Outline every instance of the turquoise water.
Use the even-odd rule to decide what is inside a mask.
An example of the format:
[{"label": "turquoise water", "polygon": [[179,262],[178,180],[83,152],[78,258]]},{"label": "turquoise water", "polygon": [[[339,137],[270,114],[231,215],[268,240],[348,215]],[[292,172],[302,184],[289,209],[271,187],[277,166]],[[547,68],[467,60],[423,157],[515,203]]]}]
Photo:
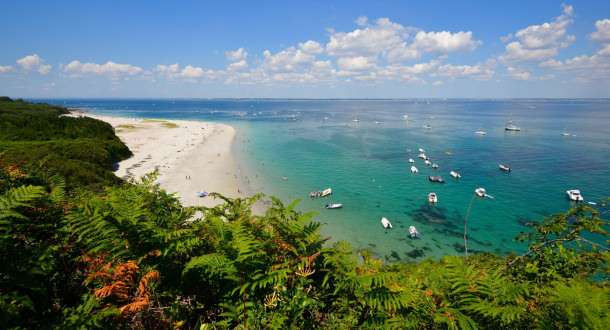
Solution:
[{"label": "turquoise water", "polygon": [[[610,129],[610,100],[429,100],[349,100],[113,100],[73,99],[69,100],[35,100],[87,108],[93,112],[105,115],[217,121],[233,125],[239,131],[234,146],[244,181],[250,180],[250,192],[261,192],[281,198],[287,204],[297,198],[303,199],[298,208],[303,211],[316,211],[315,220],[326,224],[320,232],[331,241],[348,240],[358,249],[368,249],[383,260],[406,262],[464,252],[464,220],[475,189],[483,186],[494,199],[474,198],[468,221],[468,251],[523,252],[527,247],[511,240],[521,231],[526,230],[525,223],[568,210],[572,205],[566,196],[566,189],[580,189],[586,201],[599,202],[610,195]],[[330,188],[334,191],[330,197],[312,200],[308,197],[311,190]],[[432,163],[437,163],[439,168],[434,170],[417,157],[419,148],[424,148]],[[521,127],[521,132],[505,132],[504,126],[512,112],[514,124]],[[415,224],[422,236],[421,240],[409,239],[408,227]],[[441,175],[446,180],[445,184],[429,182],[428,175]],[[387,217],[395,227],[391,230],[383,229],[380,218]],[[430,206],[426,196],[431,192],[438,194],[438,203]],[[323,207],[330,202],[344,204],[342,209],[328,210]],[[408,158],[414,159],[419,174],[411,174]],[[508,173],[500,170],[497,164],[510,164],[514,171]],[[463,177],[455,180],[448,174],[453,169]],[[473,134],[480,127],[488,132],[484,137]],[[566,128],[573,136],[560,136]],[[423,129],[428,123],[432,129]]]}]

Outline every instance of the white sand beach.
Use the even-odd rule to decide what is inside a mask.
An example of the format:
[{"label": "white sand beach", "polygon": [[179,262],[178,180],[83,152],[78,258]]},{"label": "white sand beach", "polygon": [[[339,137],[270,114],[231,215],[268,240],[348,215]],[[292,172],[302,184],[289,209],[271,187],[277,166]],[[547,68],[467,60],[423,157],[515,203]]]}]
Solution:
[{"label": "white sand beach", "polygon": [[[166,191],[177,194],[185,206],[201,206],[212,207],[224,201],[210,197],[199,197],[198,192],[202,191],[219,193],[230,198],[240,197],[234,160],[231,151],[231,145],[236,133],[233,127],[225,124],[197,121],[145,119],[103,116],[83,114],[110,123],[115,129],[116,135],[127,145],[134,155],[130,158],[119,163],[119,167],[115,174],[122,178],[139,180],[140,177],[157,169],[160,175],[157,180]],[[80,112],[72,115],[81,115]]]}]

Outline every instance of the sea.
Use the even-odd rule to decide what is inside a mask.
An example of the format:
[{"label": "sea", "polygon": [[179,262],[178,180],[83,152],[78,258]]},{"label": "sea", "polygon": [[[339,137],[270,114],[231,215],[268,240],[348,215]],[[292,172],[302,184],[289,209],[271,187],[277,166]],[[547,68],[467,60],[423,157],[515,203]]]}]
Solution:
[{"label": "sea", "polygon": [[[610,100],[504,99],[402,99],[398,100],[286,99],[33,99],[29,101],[64,105],[101,115],[146,118],[214,121],[233,125],[238,132],[233,147],[237,170],[243,190],[251,194],[260,193],[278,197],[286,206],[299,199],[296,209],[304,213],[315,212],[311,219],[324,224],[319,233],[331,243],[346,240],[358,251],[367,249],[384,262],[414,262],[429,258],[437,259],[447,255],[465,255],[465,229],[468,253],[492,252],[500,255],[527,252],[528,246],[513,239],[521,233],[529,231],[527,223],[567,211],[576,205],[567,198],[566,190],[579,189],[586,205],[600,209],[603,218],[609,220],[608,208],[601,208],[599,203],[610,196]],[[332,193],[329,197],[310,199],[310,192],[332,188]],[[427,165],[418,157],[420,147],[438,169]],[[409,226],[416,226],[422,239],[412,239],[409,234]],[[509,119],[522,129],[517,132],[504,130]],[[474,197],[476,188],[484,188],[491,198]],[[384,216],[394,227],[386,230],[380,222]],[[446,183],[430,182],[429,175],[442,177]],[[436,193],[438,201],[432,205],[427,198],[430,193]],[[341,209],[326,209],[328,203],[342,203]],[[511,172],[500,170],[499,164],[509,164]],[[459,172],[461,179],[452,178],[450,171]],[[410,166],[416,166],[419,172],[413,174]],[[604,244],[604,238],[589,237]],[[486,135],[474,134],[483,129]]]}]

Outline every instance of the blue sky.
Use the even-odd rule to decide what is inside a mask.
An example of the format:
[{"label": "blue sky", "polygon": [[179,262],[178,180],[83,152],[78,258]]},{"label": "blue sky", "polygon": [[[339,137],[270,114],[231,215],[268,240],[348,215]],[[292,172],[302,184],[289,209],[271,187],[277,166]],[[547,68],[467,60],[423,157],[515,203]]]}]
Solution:
[{"label": "blue sky", "polygon": [[115,97],[210,98],[233,97],[290,98],[506,98],[610,98],[610,1],[370,1],[40,1],[23,1],[0,2],[0,95],[29,98],[42,97]]}]

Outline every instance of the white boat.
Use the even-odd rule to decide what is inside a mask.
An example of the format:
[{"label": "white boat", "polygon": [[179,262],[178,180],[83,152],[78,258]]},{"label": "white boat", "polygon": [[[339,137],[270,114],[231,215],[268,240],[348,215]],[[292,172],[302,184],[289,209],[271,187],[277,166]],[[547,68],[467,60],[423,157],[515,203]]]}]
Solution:
[{"label": "white boat", "polygon": [[426,157],[427,156],[423,153],[420,154],[416,157],[420,158],[425,159]]},{"label": "white boat", "polygon": [[410,226],[409,229],[409,233],[410,231],[411,238],[416,238],[421,239],[420,235],[416,228],[414,226]]},{"label": "white boat", "polygon": [[378,121],[374,121],[374,123],[377,123],[375,124],[379,125],[382,123]]},{"label": "white boat", "polygon": [[409,163],[414,163],[415,161],[413,159],[409,159]]},{"label": "white boat", "polygon": [[431,129],[431,125],[427,124],[425,124],[424,126],[423,124],[423,128],[427,129]]},{"label": "white boat", "polygon": [[568,197],[573,201],[582,202],[583,200],[583,198],[579,190],[568,190],[567,193]]},{"label": "white boat", "polygon": [[486,190],[483,188],[477,188],[475,191],[476,194],[480,197],[487,197],[488,195],[486,194]]},{"label": "white boat", "polygon": [[454,171],[451,171],[450,174],[452,176],[455,178],[460,178],[461,176],[460,174]]},{"label": "white boat", "polygon": [[326,205],[326,208],[329,209],[337,209],[342,207],[342,204],[340,203],[330,203]]},{"label": "white boat", "polygon": [[425,151],[423,148],[419,148],[419,150],[422,154],[426,152]]},{"label": "white boat", "polygon": [[430,193],[428,197],[429,197],[429,202],[432,203],[436,203],[437,201],[437,195],[434,193]]},{"label": "white boat", "polygon": [[352,121],[355,122],[359,123],[361,121],[357,118]]},{"label": "white boat", "polygon": [[382,225],[387,229],[391,229],[392,228],[392,224],[390,222],[387,218],[383,217],[381,220]]},{"label": "white boat", "polygon": [[432,167],[435,169],[439,168],[437,167],[439,166],[435,163],[436,164],[432,164]]},{"label": "white boat", "polygon": [[411,169],[412,173],[418,173],[418,169],[414,166],[412,166]]},{"label": "white boat", "polygon": [[425,165],[431,165],[431,162],[429,160],[425,160]]},{"label": "white boat", "polygon": [[505,164],[503,165],[499,165],[499,168],[505,171],[509,172],[513,171],[512,170],[509,165]]},{"label": "white boat", "polygon": [[478,135],[486,135],[486,132],[484,130],[480,129],[476,131],[475,134]]},{"label": "white boat", "polygon": [[332,189],[330,188],[328,188],[324,190],[319,193],[320,197],[325,197],[331,194],[332,193]]},{"label": "white boat", "polygon": [[512,112],[507,123],[505,127],[505,130],[512,131],[520,131],[520,128],[514,125],[513,126],[512,119]]},{"label": "white boat", "polygon": [[567,131],[567,127],[562,131],[561,135],[564,136],[570,136],[571,134]]},{"label": "white boat", "polygon": [[402,118],[406,120],[408,120],[408,115],[403,115]]}]

